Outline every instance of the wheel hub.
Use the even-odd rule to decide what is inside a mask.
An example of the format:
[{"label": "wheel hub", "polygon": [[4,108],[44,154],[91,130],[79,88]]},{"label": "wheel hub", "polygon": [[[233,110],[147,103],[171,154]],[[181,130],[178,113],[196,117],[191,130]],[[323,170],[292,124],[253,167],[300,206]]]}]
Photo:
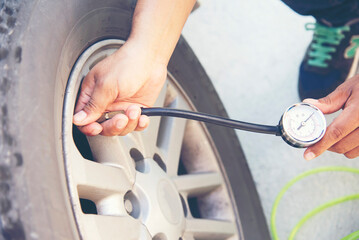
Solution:
[{"label": "wheel hub", "polygon": [[142,209],[146,209],[141,213],[140,218],[143,223],[151,234],[153,236],[160,234],[165,235],[169,239],[178,239],[181,235],[185,226],[185,217],[180,197],[176,187],[170,178],[153,159],[145,159],[144,161],[146,172],[137,172],[136,179],[133,191],[141,197],[141,205],[149,206]]}]

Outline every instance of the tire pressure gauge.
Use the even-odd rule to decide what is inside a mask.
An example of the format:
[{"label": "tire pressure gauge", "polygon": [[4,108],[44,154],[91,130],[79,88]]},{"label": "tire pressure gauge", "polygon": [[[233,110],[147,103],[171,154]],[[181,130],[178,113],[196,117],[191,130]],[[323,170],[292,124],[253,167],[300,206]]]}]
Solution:
[{"label": "tire pressure gauge", "polygon": [[279,126],[282,138],[290,145],[296,147],[301,148],[305,148],[321,140],[320,139],[324,136],[326,128],[326,122],[325,118],[323,114],[318,108],[311,104],[305,103],[299,103],[291,106],[284,112],[280,121]]},{"label": "tire pressure gauge", "polygon": [[[164,108],[141,108],[141,115],[154,116],[176,117],[190,119],[214,124],[241,130],[266,134],[270,134],[282,137],[286,143],[294,147],[303,148],[310,146],[317,142],[324,136],[326,128],[326,121],[322,112],[318,108],[313,105],[305,103],[298,103],[289,107],[282,116],[279,125],[275,126],[271,126],[244,122],[204,113],[197,112],[178,109]],[[124,114],[123,110],[122,111],[106,112],[96,121],[101,123],[110,119],[117,114]]]}]

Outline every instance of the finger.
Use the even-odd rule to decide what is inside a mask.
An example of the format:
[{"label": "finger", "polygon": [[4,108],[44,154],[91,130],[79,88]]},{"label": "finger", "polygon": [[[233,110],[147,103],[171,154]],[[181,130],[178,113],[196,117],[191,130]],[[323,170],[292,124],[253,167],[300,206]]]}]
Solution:
[{"label": "finger", "polygon": [[103,81],[97,81],[93,91],[88,97],[89,92],[83,92],[81,100],[79,98],[80,105],[85,103],[84,107],[77,112],[74,116],[73,121],[75,125],[82,126],[86,125],[98,119],[105,110],[108,105],[114,101],[113,93],[110,86]]},{"label": "finger", "polygon": [[82,80],[80,91],[77,101],[76,100],[75,112],[78,112],[83,109],[86,104],[89,100],[94,89],[96,83],[93,75],[92,72],[89,72],[86,77]]},{"label": "finger", "polygon": [[122,136],[126,135],[131,132],[135,130],[138,124],[138,121],[140,117],[141,111],[140,107],[137,105],[130,105],[126,111],[126,114],[129,120],[127,125],[126,127],[120,135]]},{"label": "finger", "polygon": [[304,156],[305,160],[310,160],[322,154],[326,150],[342,139],[358,127],[358,115],[359,117],[358,109],[354,106],[358,104],[357,103],[350,106],[346,107],[343,111],[328,127],[326,133],[321,141],[310,147],[305,151]]},{"label": "finger", "polygon": [[137,127],[136,126],[135,131],[141,131],[145,130],[148,126],[149,125],[149,121],[150,121],[148,116],[144,115],[141,115],[139,119]]},{"label": "finger", "polygon": [[341,140],[329,148],[328,150],[334,152],[341,154],[343,154],[352,150],[358,146],[359,146],[359,130],[358,128],[352,132],[345,137]]},{"label": "finger", "polygon": [[355,158],[359,156],[359,147],[357,147],[348,152],[344,154],[347,158],[351,159]]},{"label": "finger", "polygon": [[351,87],[347,84],[345,84],[340,85],[340,86],[327,96],[323,98],[317,100],[315,99],[307,99],[303,100],[303,102],[312,104],[319,108],[324,114],[329,114],[337,111],[341,109],[344,105],[351,94]]},{"label": "finger", "polygon": [[128,117],[124,114],[118,114],[111,118],[111,119],[106,121],[101,124],[103,128],[103,130],[101,133],[101,135],[108,136],[113,136],[120,135],[128,124]]},{"label": "finger", "polygon": [[81,132],[88,136],[93,136],[97,135],[101,133],[103,129],[101,125],[99,123],[95,122],[78,128]]}]

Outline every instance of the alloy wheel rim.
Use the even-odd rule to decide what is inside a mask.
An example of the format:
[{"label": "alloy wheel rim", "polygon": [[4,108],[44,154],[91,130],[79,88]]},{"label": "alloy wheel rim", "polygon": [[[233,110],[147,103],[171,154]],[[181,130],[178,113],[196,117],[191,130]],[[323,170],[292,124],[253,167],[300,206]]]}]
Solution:
[{"label": "alloy wheel rim", "polygon": [[[76,139],[72,123],[72,117],[77,94],[82,79],[95,64],[118,49],[125,42],[121,40],[109,39],[94,44],[84,51],[75,64],[68,81],[63,108],[62,141],[68,187],[75,217],[80,234],[85,239],[155,239],[159,240],[172,239],[237,239],[242,238],[236,209],[226,176],[219,162],[215,147],[204,125],[197,122],[174,118],[153,117],[148,128],[142,132],[135,132],[123,137],[106,137],[100,136]],[[185,109],[195,110],[194,106],[173,77],[169,73],[167,81],[155,105]],[[95,213],[87,211],[84,207],[85,200],[93,204],[96,209]],[[79,146],[88,141],[88,146]]]}]

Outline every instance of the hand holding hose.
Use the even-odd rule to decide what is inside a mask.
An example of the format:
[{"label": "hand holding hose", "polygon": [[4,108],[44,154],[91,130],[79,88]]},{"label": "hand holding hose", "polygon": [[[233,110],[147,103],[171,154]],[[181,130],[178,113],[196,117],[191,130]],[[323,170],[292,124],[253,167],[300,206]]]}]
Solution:
[{"label": "hand holding hose", "polygon": [[[140,107],[152,106],[159,94],[167,75],[167,65],[178,40],[184,24],[194,5],[195,0],[184,1],[180,0],[169,1],[165,0],[138,0],[134,14],[131,32],[128,40],[117,52],[98,63],[88,74],[83,81],[78,101],[75,108],[74,122],[84,134],[93,136],[99,134],[108,136],[119,135],[125,135],[134,130],[143,130],[148,126],[149,120],[147,116],[141,116]],[[105,111],[118,111],[123,110],[126,114],[118,114],[109,120],[100,124],[96,121]]]},{"label": "hand holding hose", "polygon": [[[167,72],[166,66],[156,63],[144,55],[139,54],[141,47],[128,42],[112,55],[98,63],[88,74],[83,81],[80,93],[76,107],[73,121],[84,134],[92,136],[100,133],[105,136],[124,135],[134,130],[140,131],[146,128],[149,124],[149,120],[147,116],[141,116],[141,111],[140,107],[145,107],[153,105],[158,95],[165,80]],[[118,114],[111,119],[100,124],[95,122],[105,111],[118,111],[123,110],[125,114]]]}]

